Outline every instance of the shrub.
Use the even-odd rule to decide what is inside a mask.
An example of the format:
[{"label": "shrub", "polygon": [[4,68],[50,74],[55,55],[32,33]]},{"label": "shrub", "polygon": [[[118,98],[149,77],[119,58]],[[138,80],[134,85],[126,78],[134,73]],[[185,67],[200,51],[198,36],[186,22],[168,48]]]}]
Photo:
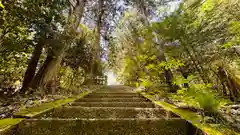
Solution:
[{"label": "shrub", "polygon": [[209,84],[194,84],[189,87],[191,88],[183,88],[180,90],[178,90],[177,95],[173,96],[175,97],[173,98],[181,101],[185,103],[191,107],[202,109],[203,109],[205,114],[215,114],[219,109],[219,108],[227,103],[227,101],[221,97],[211,89],[211,85]]}]

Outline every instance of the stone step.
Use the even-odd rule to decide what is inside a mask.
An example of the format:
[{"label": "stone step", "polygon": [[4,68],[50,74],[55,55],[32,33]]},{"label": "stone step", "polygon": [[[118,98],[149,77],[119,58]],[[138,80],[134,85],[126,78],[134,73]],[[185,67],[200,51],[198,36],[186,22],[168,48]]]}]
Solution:
[{"label": "stone step", "polygon": [[129,97],[127,98],[136,97],[134,98],[139,97],[143,97],[135,93],[93,93],[85,97],[98,98],[122,98]]},{"label": "stone step", "polygon": [[118,94],[131,95],[140,95],[140,94],[132,92],[109,92],[109,93],[104,91],[102,92],[98,91],[100,92],[95,91],[95,92],[90,93],[93,94]]},{"label": "stone step", "polygon": [[19,127],[5,134],[8,135],[187,135],[188,126],[187,122],[181,119],[173,119],[169,120],[161,119],[139,119],[141,120],[134,119],[115,119],[117,120],[109,119],[94,119],[90,120],[82,119],[44,119],[40,120],[34,119],[30,119],[24,121],[17,126]]},{"label": "stone step", "polygon": [[119,93],[125,92],[123,93],[127,92],[131,93],[135,93],[133,90],[129,89],[117,89],[113,88],[115,89],[99,89],[94,92],[121,92]]},{"label": "stone step", "polygon": [[153,103],[149,102],[75,102],[70,105],[75,106],[90,107],[130,107],[145,108],[153,108],[156,106]]},{"label": "stone step", "polygon": [[112,94],[117,93],[122,93],[133,94],[137,94],[135,92],[131,91],[107,91],[103,90],[105,91],[94,91],[94,93],[114,93]]},{"label": "stone step", "polygon": [[148,101],[147,99],[138,97],[139,98],[86,98],[88,97],[77,100],[77,102],[144,102]]},{"label": "stone step", "polygon": [[95,118],[163,118],[167,116],[167,114],[163,109],[159,108],[146,108],[122,107],[83,107],[72,106],[68,107],[58,108],[41,115],[37,117],[40,118],[90,118],[88,119]]}]

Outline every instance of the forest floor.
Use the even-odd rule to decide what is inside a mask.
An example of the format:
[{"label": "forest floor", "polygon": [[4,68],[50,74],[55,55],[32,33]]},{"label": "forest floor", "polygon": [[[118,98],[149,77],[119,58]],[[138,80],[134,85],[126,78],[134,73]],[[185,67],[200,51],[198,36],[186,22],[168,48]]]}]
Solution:
[{"label": "forest floor", "polygon": [[218,112],[219,115],[213,116],[206,116],[202,114],[204,114],[202,109],[198,109],[196,108],[190,107],[179,102],[179,103],[171,103],[180,108],[194,112],[200,115],[203,115],[204,119],[206,119],[206,122],[208,122],[216,124],[220,124],[220,123],[232,128],[233,129],[237,132],[240,132],[240,103],[232,103],[225,106],[219,109]]},{"label": "forest floor", "polygon": [[27,108],[43,104],[44,103],[51,102],[56,100],[63,99],[67,97],[82,93],[98,87],[100,86],[93,85],[91,86],[83,86],[77,90],[73,91],[61,89],[58,89],[56,93],[54,94],[43,94],[40,92],[36,92],[22,96],[18,94],[13,95],[15,96],[0,98],[0,119],[13,117],[13,114],[23,108]]},{"label": "forest floor", "polygon": [[[155,93],[151,93],[149,90],[147,94],[154,95],[154,99],[157,101],[163,101],[176,106],[177,107],[186,110],[188,110],[195,113],[203,116],[207,123],[208,122],[218,124],[223,124],[233,129],[237,132],[240,132],[240,102],[230,103],[227,105],[223,107],[222,107],[218,110],[218,114],[219,114],[216,118],[214,117],[204,116],[203,110],[199,108],[196,108],[188,106],[186,103],[180,102],[174,102],[170,95],[164,95]],[[144,88],[140,87],[134,90],[138,91],[144,91]],[[218,118],[219,117],[221,118]]]}]

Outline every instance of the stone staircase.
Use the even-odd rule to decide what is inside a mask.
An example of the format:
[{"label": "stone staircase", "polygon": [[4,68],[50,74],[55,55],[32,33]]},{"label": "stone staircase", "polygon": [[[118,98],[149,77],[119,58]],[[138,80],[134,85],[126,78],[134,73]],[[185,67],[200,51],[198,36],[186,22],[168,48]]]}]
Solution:
[{"label": "stone staircase", "polygon": [[191,130],[188,122],[169,112],[167,112],[161,108],[156,106],[152,103],[143,97],[138,94],[133,92],[129,87],[123,86],[110,86],[105,88],[97,90],[84,98],[77,101],[69,105],[58,108],[44,114],[38,116],[32,119],[28,119],[18,125],[18,127],[9,134],[22,135],[190,135],[189,130]]}]

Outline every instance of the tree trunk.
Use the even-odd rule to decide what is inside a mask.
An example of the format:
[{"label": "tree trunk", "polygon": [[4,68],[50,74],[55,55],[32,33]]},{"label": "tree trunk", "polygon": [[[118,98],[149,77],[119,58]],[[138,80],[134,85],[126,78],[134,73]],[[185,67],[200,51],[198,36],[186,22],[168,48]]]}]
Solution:
[{"label": "tree trunk", "polygon": [[[65,54],[65,52],[68,48],[68,44],[63,44],[59,47],[60,48],[54,49],[53,48],[54,52],[49,50],[48,55],[43,65],[35,77],[31,84],[32,89],[33,88],[35,88],[39,87],[44,88],[49,85],[54,86],[48,83],[55,82],[56,80],[57,76],[60,66],[62,60]],[[69,33],[69,31],[76,31],[78,28],[80,22],[83,15],[85,4],[85,0],[78,0],[74,9],[73,13],[70,15],[68,20],[69,20],[68,24],[65,28],[65,32],[63,33]]]},{"label": "tree trunk", "polygon": [[101,68],[99,62],[100,64],[101,58],[101,29],[102,21],[102,17],[104,13],[103,2],[105,1],[101,0],[98,0],[98,9],[97,16],[96,29],[95,40],[95,44],[93,48],[94,48],[94,55],[92,59],[91,72],[91,76],[93,77],[97,75],[102,74]]},{"label": "tree trunk", "polygon": [[39,61],[39,59],[41,55],[44,43],[41,41],[39,41],[34,50],[32,54],[32,56],[28,64],[28,67],[25,73],[24,80],[22,86],[21,92],[19,93],[24,94],[27,89],[29,85],[33,79],[36,71],[37,65]]},{"label": "tree trunk", "polygon": [[192,45],[191,48],[195,59],[195,61],[197,64],[202,73],[202,75],[204,79],[205,83],[211,83],[211,79],[207,76],[207,74],[204,69],[200,61],[204,61],[202,58],[201,54],[199,53],[198,52]]},{"label": "tree trunk", "polygon": [[[233,77],[229,77],[223,67],[220,66],[218,69],[219,77],[220,75],[220,80],[222,84],[223,85],[228,88],[229,92],[228,91],[231,100],[234,101],[238,98],[240,93],[239,92],[240,87],[234,79],[231,78]],[[227,93],[226,91],[223,93]]]},{"label": "tree trunk", "polygon": [[[173,74],[171,70],[169,69],[164,69],[164,74],[165,80],[168,85],[170,88],[170,92],[177,92],[178,88],[178,86],[174,84],[173,83]],[[163,51],[161,53],[160,51],[159,60],[165,62],[167,61]],[[162,46],[159,48],[163,50],[163,47]]]},{"label": "tree trunk", "polygon": [[184,47],[184,51],[186,51],[190,58],[193,63],[194,66],[196,71],[198,72],[203,82],[207,84],[208,82],[208,81],[205,77],[204,73],[201,69],[200,67],[199,69],[199,67],[196,61],[197,61],[195,57],[192,55],[187,47]]},{"label": "tree trunk", "polygon": [[166,81],[166,82],[170,88],[170,92],[174,92],[173,93],[177,92],[178,87],[172,83],[173,78],[173,74],[172,74],[171,70],[167,69],[164,70],[164,74]]},{"label": "tree trunk", "polygon": [[48,55],[42,66],[34,78],[31,83],[31,88],[37,88],[40,86],[42,79],[43,81],[44,73],[46,73],[46,71],[50,64],[54,59],[52,55],[50,54],[52,53],[48,53]]},{"label": "tree trunk", "polygon": [[101,42],[101,33],[102,17],[104,12],[103,7],[103,1],[101,0],[99,0],[98,5],[98,13],[96,29],[96,39],[95,44],[96,42],[95,46],[96,60],[100,60]]},{"label": "tree trunk", "polygon": [[[190,73],[186,72],[186,67],[180,67],[180,71],[182,75],[184,78],[185,79],[187,79],[189,74]],[[188,83],[184,83],[183,86],[185,88],[189,88],[189,84]]]},{"label": "tree trunk", "polygon": [[[171,70],[169,69],[164,69],[164,74],[166,82],[170,88],[170,92],[177,92],[178,88],[178,86],[172,83],[173,81],[173,74]],[[144,0],[137,0],[137,4],[138,8],[143,16],[143,20],[142,21],[145,25],[149,25],[150,24],[148,20],[148,16],[146,10],[146,8],[144,4]],[[164,43],[162,43],[161,45],[160,43],[159,50],[161,51],[159,55],[159,60],[162,61],[166,62],[166,58],[164,52],[164,46],[163,48]]]},{"label": "tree trunk", "polygon": [[144,0],[136,0],[137,7],[138,9],[142,15],[142,17],[141,22],[142,22],[147,25],[150,25],[150,23],[148,19],[148,16],[146,8],[147,10],[147,8],[144,2]]}]

